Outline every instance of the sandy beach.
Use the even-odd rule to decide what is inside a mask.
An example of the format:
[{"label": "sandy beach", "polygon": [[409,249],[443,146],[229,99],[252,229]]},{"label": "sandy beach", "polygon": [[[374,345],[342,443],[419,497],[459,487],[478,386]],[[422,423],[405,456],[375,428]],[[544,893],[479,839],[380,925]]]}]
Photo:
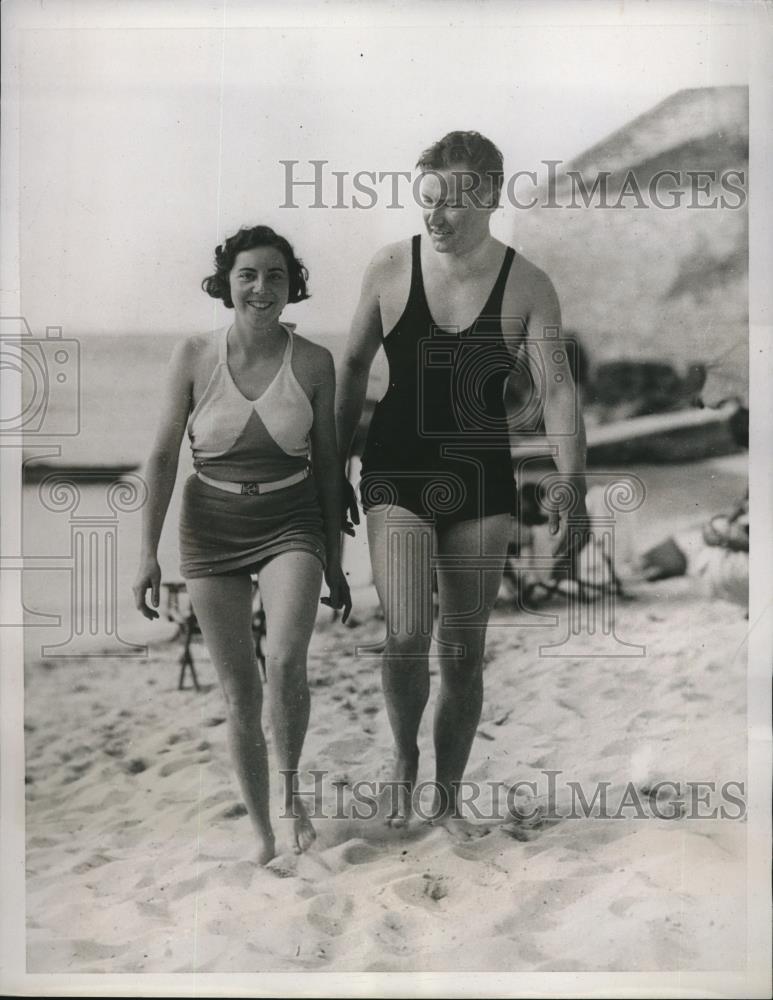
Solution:
[{"label": "sandy beach", "polygon": [[[384,629],[372,587],[355,588],[354,627],[344,626],[322,607],[310,652],[311,722],[303,757],[304,787],[314,794],[313,769],[326,772],[317,784],[318,840],[305,856],[284,852],[265,870],[251,862],[251,831],[226,752],[223,702],[204,646],[193,648],[203,691],[177,690],[177,643],[155,644],[146,660],[29,662],[26,679],[28,973],[529,971],[683,972],[740,969],[746,958],[747,828],[739,783],[746,782],[746,621],[740,606],[706,598],[687,577],[655,585],[637,585],[615,608],[615,633],[622,641],[646,646],[643,657],[605,656],[609,637],[588,627],[582,655],[550,656],[544,648],[567,632],[567,602],[556,599],[541,611],[558,616],[550,629],[514,609],[504,588],[490,628],[486,657],[484,709],[466,777],[482,788],[480,819],[469,813],[479,837],[459,839],[421,821],[402,833],[355,814],[354,790],[389,777],[392,745],[380,687],[379,659],[361,650],[382,638]],[[607,818],[572,808],[572,781],[588,799],[606,782]],[[669,496],[661,489],[639,534],[656,541]],[[430,711],[422,727],[420,780],[432,779]],[[739,483],[735,474],[709,477],[729,496]],[[486,811],[492,783],[499,782],[500,818]],[[504,794],[518,781],[521,785],[508,813]],[[690,788],[694,782],[714,782],[711,794]],[[701,504],[718,500],[709,488]]]}]

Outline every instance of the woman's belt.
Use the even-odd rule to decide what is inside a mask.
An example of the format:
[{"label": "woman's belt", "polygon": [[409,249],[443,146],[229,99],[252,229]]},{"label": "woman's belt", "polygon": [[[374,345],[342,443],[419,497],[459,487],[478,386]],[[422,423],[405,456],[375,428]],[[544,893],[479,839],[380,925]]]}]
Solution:
[{"label": "woman's belt", "polygon": [[265,483],[259,482],[235,482],[212,479],[200,471],[196,473],[200,480],[213,487],[232,493],[244,495],[256,495],[273,492],[297,484],[309,476],[309,467],[277,481]]}]

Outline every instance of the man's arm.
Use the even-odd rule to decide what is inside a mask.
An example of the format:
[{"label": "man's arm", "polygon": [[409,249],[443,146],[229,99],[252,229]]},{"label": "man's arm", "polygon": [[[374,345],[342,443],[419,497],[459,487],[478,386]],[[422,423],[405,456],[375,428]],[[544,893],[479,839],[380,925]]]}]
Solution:
[{"label": "man's arm", "polygon": [[382,341],[382,327],[379,298],[379,286],[382,269],[380,255],[376,255],[367,268],[363,280],[359,302],[353,319],[339,375],[335,410],[336,428],[340,465],[345,469],[354,437],[362,414],[371,366]]},{"label": "man's arm", "polygon": [[[561,330],[561,314],[558,299],[552,284],[546,275],[540,274],[528,323],[527,355],[535,386],[544,386],[543,411],[545,428],[549,443],[553,446],[556,469],[569,482],[571,490],[579,497],[572,512],[582,514],[585,510],[586,435],[576,386],[571,371],[567,350],[559,339]],[[559,512],[555,511],[550,513],[550,531],[555,534],[559,529]]]}]

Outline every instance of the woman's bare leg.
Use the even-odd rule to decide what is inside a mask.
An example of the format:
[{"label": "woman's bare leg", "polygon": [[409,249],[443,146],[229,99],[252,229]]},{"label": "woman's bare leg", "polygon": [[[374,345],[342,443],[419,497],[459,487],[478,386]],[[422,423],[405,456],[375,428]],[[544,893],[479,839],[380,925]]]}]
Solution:
[{"label": "woman's bare leg", "polygon": [[284,795],[284,815],[293,818],[293,845],[297,853],[306,849],[317,836],[302,800],[298,793],[298,767],[309,720],[310,700],[307,679],[307,654],[318,608],[322,577],[322,565],[314,555],[301,551],[289,551],[273,557],[259,570],[258,581],[263,605],[266,615],[266,671],[273,740],[277,756]]},{"label": "woman's bare leg", "polygon": [[187,584],[189,595],[223,691],[227,711],[229,748],[246,806],[258,840],[258,862],[264,864],[275,855],[275,841],[270,821],[267,749],[261,725],[262,689],[251,628],[252,608],[252,588],[249,575],[217,576],[189,580]]},{"label": "woman's bare leg", "polygon": [[368,537],[374,580],[386,622],[387,638],[382,661],[382,684],[388,716],[395,743],[394,786],[387,823],[396,827],[404,826],[410,817],[412,795],[418,772],[419,756],[417,737],[420,723],[429,695],[429,674],[428,657],[432,636],[432,571],[431,566],[432,526],[404,508],[382,506],[373,508],[367,514]]}]

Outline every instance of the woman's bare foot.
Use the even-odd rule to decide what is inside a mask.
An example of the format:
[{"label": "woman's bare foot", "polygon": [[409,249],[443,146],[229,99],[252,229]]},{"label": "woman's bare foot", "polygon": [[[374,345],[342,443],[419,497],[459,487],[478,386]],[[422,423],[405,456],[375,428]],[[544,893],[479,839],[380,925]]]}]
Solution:
[{"label": "woman's bare foot", "polygon": [[275,842],[273,835],[267,836],[258,836],[258,846],[256,858],[258,864],[265,865],[274,858],[276,853]]},{"label": "woman's bare foot", "polygon": [[408,757],[398,756],[395,762],[393,777],[388,786],[388,800],[389,812],[385,821],[386,825],[396,829],[404,828],[408,825],[413,815],[413,805],[412,800],[414,787],[418,771],[419,756],[417,751],[415,755]]}]

